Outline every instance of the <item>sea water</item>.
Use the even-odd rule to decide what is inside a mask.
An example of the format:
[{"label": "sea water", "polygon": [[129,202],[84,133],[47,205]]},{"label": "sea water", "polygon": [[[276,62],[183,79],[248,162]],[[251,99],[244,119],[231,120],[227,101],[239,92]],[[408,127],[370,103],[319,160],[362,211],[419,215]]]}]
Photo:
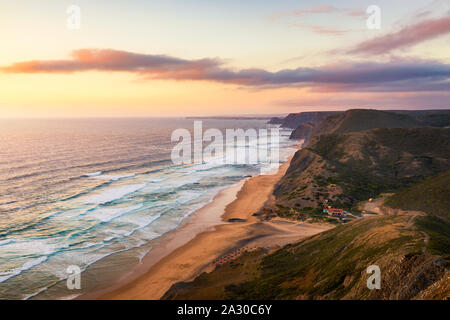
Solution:
[{"label": "sea water", "polygon": [[[99,289],[114,277],[151,251],[161,237],[176,228],[191,214],[212,200],[219,191],[236,183],[246,176],[260,174],[265,164],[224,164],[216,159],[208,159],[204,164],[174,165],[170,157],[172,149],[176,143],[171,141],[171,134],[177,127],[192,130],[194,120],[178,118],[142,119],[43,119],[0,120],[0,299],[73,298],[79,294]],[[265,120],[203,120],[203,128],[231,129],[266,128]],[[67,266],[76,265],[91,279],[80,291],[69,291],[65,286]],[[294,141],[288,139],[290,131],[281,129],[280,146],[280,158],[283,162],[294,150]]]}]

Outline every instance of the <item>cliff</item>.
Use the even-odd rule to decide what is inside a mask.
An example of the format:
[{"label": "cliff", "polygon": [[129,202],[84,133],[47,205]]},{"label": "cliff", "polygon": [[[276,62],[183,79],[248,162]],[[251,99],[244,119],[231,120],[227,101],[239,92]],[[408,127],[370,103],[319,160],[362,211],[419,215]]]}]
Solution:
[{"label": "cliff", "polygon": [[[279,216],[293,220],[336,223],[337,227],[272,252],[262,249],[249,252],[209,273],[204,273],[191,282],[175,284],[165,295],[166,299],[450,299],[450,216],[448,212],[450,188],[450,129],[448,125],[448,111],[402,111],[350,110],[344,113],[332,115],[315,125],[304,122],[291,134],[295,137],[309,140],[309,144],[295,154],[286,173],[274,190],[275,201],[261,210],[261,220]],[[381,271],[381,290],[369,290],[366,285],[367,269],[371,265],[378,265]],[[322,212],[322,208],[329,205],[349,210],[348,222],[344,224]],[[359,211],[367,199],[381,196],[388,199],[370,203],[380,214],[362,218]]]},{"label": "cliff", "polygon": [[308,144],[313,135],[314,130],[314,126],[312,123],[306,122],[297,127],[290,135],[290,139],[295,139],[304,140],[303,146],[304,145]]},{"label": "cliff", "polygon": [[333,112],[308,112],[294,113],[290,114],[285,118],[284,118],[282,124],[281,122],[281,127],[295,129],[302,124],[308,122],[312,124],[318,123],[328,117],[332,115],[339,114],[340,112],[331,111]]}]

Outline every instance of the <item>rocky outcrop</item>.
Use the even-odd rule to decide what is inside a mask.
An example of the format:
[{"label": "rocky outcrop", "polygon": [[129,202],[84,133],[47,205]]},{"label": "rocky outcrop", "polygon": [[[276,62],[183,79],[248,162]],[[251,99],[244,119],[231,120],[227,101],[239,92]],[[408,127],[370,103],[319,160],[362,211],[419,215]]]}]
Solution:
[{"label": "rocky outcrop", "polygon": [[272,117],[268,122],[267,124],[276,125],[282,124],[284,119],[280,117]]},{"label": "rocky outcrop", "polygon": [[314,125],[312,123],[306,122],[297,127],[290,135],[290,139],[293,139],[304,140],[303,145],[306,145],[310,140],[313,134],[314,129]]},{"label": "rocky outcrop", "polygon": [[281,124],[281,127],[295,129],[302,124],[308,122],[312,124],[315,124],[320,122],[326,118],[333,115],[339,114],[342,112],[331,111],[329,112],[308,112],[294,113],[290,114],[285,118]]}]

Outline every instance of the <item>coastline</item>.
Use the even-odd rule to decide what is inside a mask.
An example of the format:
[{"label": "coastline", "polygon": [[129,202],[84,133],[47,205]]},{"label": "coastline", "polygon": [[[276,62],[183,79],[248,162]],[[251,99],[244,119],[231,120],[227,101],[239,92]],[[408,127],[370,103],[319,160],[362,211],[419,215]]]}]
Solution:
[{"label": "coastline", "polygon": [[[240,247],[245,246],[271,247],[283,245],[329,229],[329,225],[298,223],[281,219],[274,219],[268,222],[261,222],[257,217],[253,216],[266,202],[273,199],[272,191],[275,185],[285,173],[293,156],[280,166],[275,174],[260,175],[244,179],[237,184],[220,192],[212,201],[197,211],[186,224],[174,232],[148,255],[142,260],[142,264],[133,270],[131,275],[125,276],[115,285],[106,290],[78,297],[78,299],[159,299],[176,282],[192,280],[204,271],[209,271],[214,268],[211,263],[216,258]],[[237,219],[241,222],[226,222],[230,219]]]}]

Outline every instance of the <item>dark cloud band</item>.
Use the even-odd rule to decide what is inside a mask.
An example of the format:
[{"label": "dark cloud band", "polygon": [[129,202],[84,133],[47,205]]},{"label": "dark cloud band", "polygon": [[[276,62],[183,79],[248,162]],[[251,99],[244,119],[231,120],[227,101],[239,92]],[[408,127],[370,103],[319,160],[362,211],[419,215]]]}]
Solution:
[{"label": "dark cloud band", "polygon": [[409,91],[424,88],[428,91],[449,91],[450,65],[435,61],[421,60],[393,60],[387,63],[365,62],[344,63],[316,68],[306,68],[286,69],[275,72],[271,72],[263,69],[252,69],[234,70],[225,66],[220,59],[207,59],[189,60],[163,55],[141,54],[123,51],[107,49],[81,49],[73,52],[71,60],[39,60],[19,62],[0,68],[0,71],[8,73],[68,73],[92,71],[113,72],[128,72],[137,74],[147,79],[190,80],[201,80],[232,84],[243,86],[261,88],[274,88],[296,86],[326,88],[354,91]]}]

